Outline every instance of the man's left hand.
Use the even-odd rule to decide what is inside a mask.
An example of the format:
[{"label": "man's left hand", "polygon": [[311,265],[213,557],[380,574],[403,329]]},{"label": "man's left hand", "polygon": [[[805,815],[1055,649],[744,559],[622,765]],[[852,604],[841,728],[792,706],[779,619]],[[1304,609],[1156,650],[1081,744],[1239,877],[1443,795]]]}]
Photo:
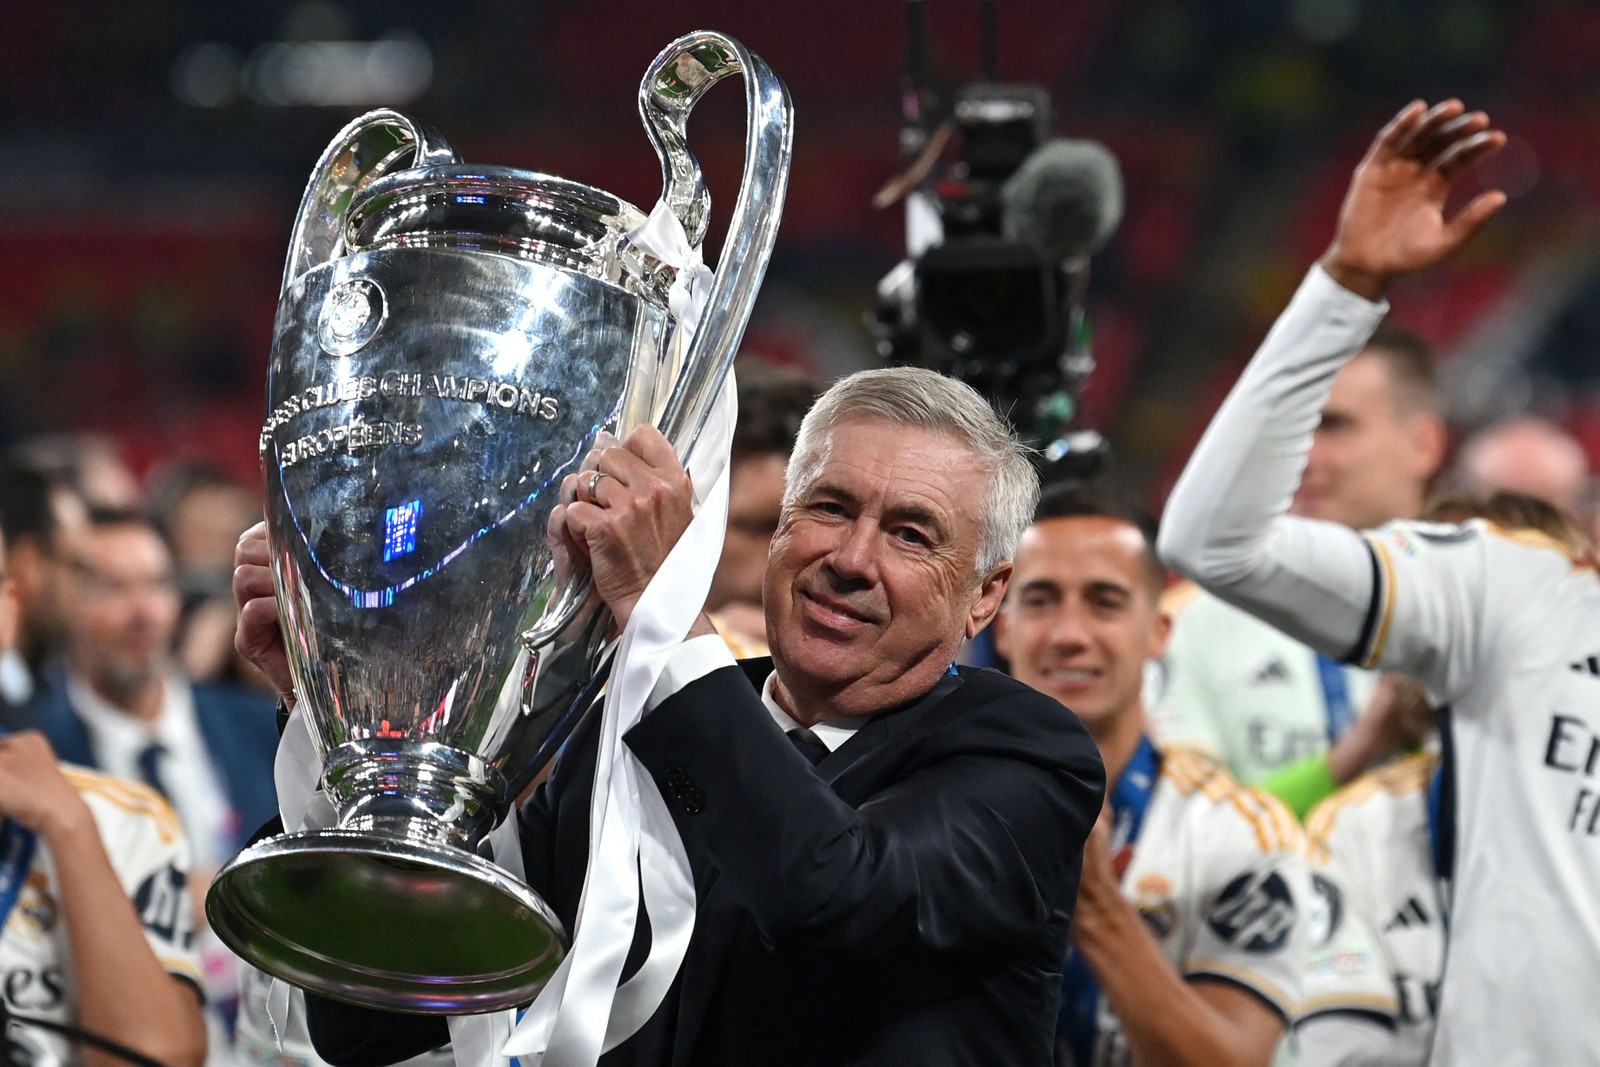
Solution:
[{"label": "man's left hand", "polygon": [[596,591],[612,612],[619,627],[625,626],[640,596],[693,518],[692,485],[670,442],[652,425],[637,427],[625,441],[596,449],[585,462],[583,470],[562,480],[562,504],[552,511],[549,532],[562,553],[588,559]]}]

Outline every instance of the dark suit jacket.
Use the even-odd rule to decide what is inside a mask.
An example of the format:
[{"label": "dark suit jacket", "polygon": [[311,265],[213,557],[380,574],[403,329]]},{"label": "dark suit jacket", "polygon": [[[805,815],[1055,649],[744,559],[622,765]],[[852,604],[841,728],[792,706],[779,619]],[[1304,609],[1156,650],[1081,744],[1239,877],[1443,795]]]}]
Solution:
[{"label": "dark suit jacket", "polygon": [[[771,661],[753,661],[698,679],[655,709],[625,739],[666,796],[688,850],[696,881],[697,922],[685,964],[666,1001],[640,1033],[602,1059],[602,1064],[658,1067],[1032,1065],[1050,1064],[1060,980],[1086,837],[1101,807],[1105,774],[1094,743],[1079,721],[1054,701],[995,671],[971,671],[910,707],[875,717],[814,768],[796,752],[762,707],[756,690]],[[575,915],[585,866],[598,715],[592,713],[575,733],[549,781],[519,815],[528,879],[566,923]],[[442,1024],[343,1007],[312,998],[312,1034],[323,1057],[353,1067],[389,1061],[444,1041]],[[629,968],[643,956],[642,934]]]},{"label": "dark suit jacket", "polygon": [[[192,692],[197,722],[205,746],[233,809],[231,849],[241,848],[252,831],[277,814],[273,767],[278,740],[275,704],[270,697],[228,686],[193,685]],[[29,707],[28,717],[50,742],[61,760],[100,770],[86,727],[72,706],[64,684],[55,684],[39,693]]]}]

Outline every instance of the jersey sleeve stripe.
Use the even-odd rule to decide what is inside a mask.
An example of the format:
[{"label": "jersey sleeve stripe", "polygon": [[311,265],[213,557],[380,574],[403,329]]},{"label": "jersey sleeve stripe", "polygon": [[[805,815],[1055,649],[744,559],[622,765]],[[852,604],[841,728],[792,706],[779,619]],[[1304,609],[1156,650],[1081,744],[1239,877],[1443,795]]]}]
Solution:
[{"label": "jersey sleeve stripe", "polygon": [[167,972],[176,976],[190,980],[198,985],[203,983],[203,979],[200,969],[194,960],[181,957],[169,956],[158,956],[158,961]]},{"label": "jersey sleeve stripe", "polygon": [[1246,787],[1248,794],[1257,805],[1262,808],[1271,820],[1275,830],[1279,849],[1288,850],[1293,849],[1298,843],[1298,836],[1293,819],[1286,808],[1269,795],[1257,789]]},{"label": "jersey sleeve stripe", "polygon": [[1265,818],[1246,803],[1242,794],[1234,792],[1226,796],[1251,826],[1255,834],[1258,845],[1264,854],[1275,850],[1269,836],[1270,818]]},{"label": "jersey sleeve stripe", "polygon": [[63,774],[79,793],[97,796],[122,811],[149,817],[156,827],[162,843],[169,844],[178,837],[181,831],[177,818],[168,802],[147,786],[101,774],[63,766]]},{"label": "jersey sleeve stripe", "polygon": [[1310,999],[1301,1003],[1298,1012],[1299,1021],[1318,1015],[1346,1012],[1377,1016],[1393,1027],[1398,1008],[1395,998],[1374,994],[1366,994],[1354,992],[1340,992]]},{"label": "jersey sleeve stripe", "polygon": [[1386,548],[1370,536],[1365,536],[1363,540],[1367,546],[1372,563],[1373,592],[1361,636],[1347,661],[1369,669],[1374,668],[1380,659],[1386,643],[1394,611],[1394,567]]},{"label": "jersey sleeve stripe", "polygon": [[1331,840],[1339,816],[1348,808],[1357,807],[1366,802],[1379,790],[1378,782],[1370,772],[1357,779],[1317,805],[1309,817],[1306,826],[1306,838],[1310,856],[1315,862],[1326,863],[1331,857]]},{"label": "jersey sleeve stripe", "polygon": [[1542,531],[1529,528],[1520,528],[1508,530],[1492,522],[1485,522],[1484,527],[1490,534],[1513,543],[1537,549],[1552,551],[1573,562],[1574,551],[1560,540]]},{"label": "jersey sleeve stripe", "polygon": [[1257,997],[1287,1024],[1293,1020],[1296,1005],[1283,989],[1256,973],[1224,960],[1214,959],[1196,959],[1188,961],[1184,975],[1186,981],[1220,981],[1240,988]]}]

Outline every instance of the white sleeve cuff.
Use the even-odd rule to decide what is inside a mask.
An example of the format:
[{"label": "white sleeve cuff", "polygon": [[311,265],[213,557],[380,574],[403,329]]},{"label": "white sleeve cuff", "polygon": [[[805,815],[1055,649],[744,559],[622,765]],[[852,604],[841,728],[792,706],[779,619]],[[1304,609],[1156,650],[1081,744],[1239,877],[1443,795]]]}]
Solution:
[{"label": "white sleeve cuff", "polygon": [[645,703],[645,713],[652,711],[669,697],[694,681],[718,669],[734,665],[736,661],[728,646],[718,634],[696,637],[682,643],[672,652]]},{"label": "white sleeve cuff", "polygon": [[1365,313],[1381,319],[1391,307],[1384,297],[1376,301],[1369,300],[1343,287],[1328,274],[1318,261],[1311,267],[1302,283],[1301,292],[1314,299],[1335,302],[1356,313]]}]

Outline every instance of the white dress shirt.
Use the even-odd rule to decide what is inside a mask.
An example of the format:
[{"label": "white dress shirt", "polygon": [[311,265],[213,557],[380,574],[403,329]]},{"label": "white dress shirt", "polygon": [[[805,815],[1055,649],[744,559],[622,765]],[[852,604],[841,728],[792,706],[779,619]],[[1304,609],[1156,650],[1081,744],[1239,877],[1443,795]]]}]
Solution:
[{"label": "white dress shirt", "polygon": [[157,766],[163,787],[190,841],[196,870],[204,871],[215,868],[225,861],[236,818],[199,730],[190,685],[181,675],[169,671],[163,678],[163,701],[157,717],[148,723],[107,702],[77,673],[70,674],[67,683],[69,701],[85,725],[98,767],[111,775],[142,781],[139,754],[154,741],[166,748]]},{"label": "white dress shirt", "polygon": [[[713,634],[693,638],[685,642],[672,654],[646,704],[647,714],[670,696],[701,677],[723,667],[735,665],[736,661],[721,635]],[[864,720],[846,719],[819,722],[808,729],[832,753],[852,736]],[[804,728],[780,707],[774,696],[774,686],[777,675],[775,671],[766,678],[761,695],[764,706],[780,729],[786,734]]]}]

